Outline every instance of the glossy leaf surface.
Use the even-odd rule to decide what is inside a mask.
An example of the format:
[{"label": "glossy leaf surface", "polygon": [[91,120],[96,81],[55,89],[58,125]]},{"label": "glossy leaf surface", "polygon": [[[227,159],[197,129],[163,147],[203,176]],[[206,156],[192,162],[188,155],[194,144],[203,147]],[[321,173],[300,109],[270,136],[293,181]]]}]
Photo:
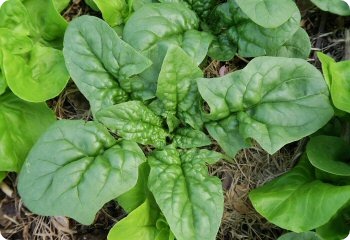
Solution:
[{"label": "glossy leaf surface", "polygon": [[209,137],[204,133],[203,132],[198,130],[194,130],[190,128],[179,128],[175,133],[173,140],[176,146],[180,148],[191,148],[207,146],[211,144],[211,141]]}]

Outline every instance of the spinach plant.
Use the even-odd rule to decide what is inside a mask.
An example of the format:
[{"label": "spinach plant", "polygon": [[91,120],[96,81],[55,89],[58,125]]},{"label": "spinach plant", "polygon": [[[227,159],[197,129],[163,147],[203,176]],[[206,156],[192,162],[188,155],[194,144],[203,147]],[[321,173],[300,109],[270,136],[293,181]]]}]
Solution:
[{"label": "spinach plant", "polygon": [[318,55],[322,63],[323,72],[327,83],[331,93],[331,97],[337,114],[336,123],[331,128],[325,129],[312,137],[306,147],[306,153],[300,162],[294,169],[282,176],[251,192],[250,198],[256,210],[273,223],[284,228],[298,233],[311,230],[315,230],[320,239],[330,240],[343,239],[348,235],[350,229],[348,224],[349,218],[350,184],[349,180],[350,172],[349,160],[350,138],[348,129],[349,123],[349,104],[347,100],[349,97],[348,84],[350,71],[349,70],[349,61],[345,61],[337,63],[331,58],[324,54],[320,53]]},{"label": "spinach plant", "polygon": [[[299,139],[316,131],[328,121],[333,113],[328,98],[327,87],[318,71],[304,60],[272,57],[263,57],[253,60],[245,69],[237,71],[220,79],[205,79],[199,65],[206,56],[213,38],[212,34],[199,30],[200,20],[194,11],[198,5],[187,0],[186,5],[181,1],[144,4],[145,1],[133,1],[141,5],[126,21],[121,39],[107,23],[95,17],[83,16],[72,21],[67,28],[64,38],[63,54],[68,71],[76,85],[90,103],[94,120],[87,122],[76,120],[62,120],[49,127],[32,148],[20,173],[18,188],[25,204],[31,211],[44,215],[66,215],[84,224],[91,224],[94,220],[96,212],[108,201],[115,199],[129,214],[110,231],[108,239],[141,239],[160,240],[215,239],[223,212],[223,195],[220,180],[208,174],[207,165],[226,157],[222,154],[202,148],[213,143],[205,130],[232,156],[240,149],[247,146],[250,138],[255,138],[268,152],[275,152],[285,144]],[[272,20],[262,24],[269,27],[278,25],[280,21]],[[204,111],[203,98],[210,107],[210,114]],[[93,1],[102,11],[98,1]],[[244,10],[251,16],[249,8]]]}]

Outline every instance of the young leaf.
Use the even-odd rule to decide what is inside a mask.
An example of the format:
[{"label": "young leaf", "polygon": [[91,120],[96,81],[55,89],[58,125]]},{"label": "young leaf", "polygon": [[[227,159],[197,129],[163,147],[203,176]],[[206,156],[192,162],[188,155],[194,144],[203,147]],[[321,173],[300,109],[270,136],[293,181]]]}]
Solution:
[{"label": "young leaf", "polygon": [[350,147],[348,143],[338,137],[326,136],[319,136],[311,138],[307,146],[306,150],[309,161],[316,168],[333,175],[342,176],[350,176],[350,166],[347,162],[350,156]]},{"label": "young leaf", "polygon": [[297,11],[299,11],[294,1],[290,0],[235,0],[244,13],[257,24],[265,28],[274,28],[278,27],[287,22],[290,17]]},{"label": "young leaf", "polygon": [[332,77],[331,65],[336,61],[331,57],[327,55],[322,53],[323,52],[319,52],[318,51],[317,56],[320,61],[322,65],[322,71],[327,84],[329,89],[331,89]]},{"label": "young leaf", "polygon": [[207,146],[211,144],[211,141],[209,137],[204,133],[203,132],[198,130],[194,130],[190,128],[179,128],[175,133],[173,140],[176,146],[180,148],[191,148]]},{"label": "young leaf", "polygon": [[162,119],[156,115],[141,102],[137,101],[130,101],[105,108],[97,113],[96,116],[97,119],[111,130],[117,132],[121,136],[126,139],[132,140],[142,144],[149,144],[153,145],[157,147],[163,147],[166,143],[166,138],[168,135],[165,131],[162,126]]},{"label": "young leaf", "polygon": [[263,216],[272,223],[280,227],[296,232],[308,231],[319,227],[330,221],[332,217],[336,215],[338,211],[347,205],[350,199],[350,186],[337,186],[322,182],[316,179],[314,173],[314,169],[307,159],[303,158],[299,164],[291,171],[284,175],[264,185],[264,186],[254,190],[250,194],[250,199],[255,209]]},{"label": "young leaf", "polygon": [[322,77],[317,69],[304,60],[296,59],[269,57],[259,57],[251,61],[243,70],[237,71],[220,78],[214,79],[202,79],[198,80],[198,86],[200,93],[204,99],[209,105],[211,113],[206,116],[213,120],[220,120],[231,115],[236,116],[239,135],[236,136],[238,142],[242,142],[241,138],[246,139],[253,138],[268,152],[271,154],[275,152],[287,143],[298,140],[316,131],[328,122],[334,113],[328,99],[328,92],[327,87]]},{"label": "young leaf", "polygon": [[[165,229],[159,229],[157,225],[158,221],[163,218],[159,209],[154,201],[155,200],[147,199],[144,203],[132,212],[125,218],[118,222],[110,231],[108,235],[108,240],[119,240],[123,239],[134,240],[170,240],[169,235],[171,235],[169,228]],[[159,238],[161,234],[164,234],[163,231],[167,231],[167,238]]]},{"label": "young leaf", "polygon": [[187,30],[196,29],[199,23],[196,14],[184,5],[177,3],[156,3],[152,4],[147,4],[139,9],[130,17],[125,26],[123,33],[123,39],[132,46],[138,50],[143,51],[149,49],[157,43],[162,41],[169,43],[181,43],[184,34]]},{"label": "young leaf", "polygon": [[350,61],[341,61],[343,62],[333,63],[335,64],[330,64],[331,80],[331,96],[335,107],[341,110],[348,112],[350,112]]},{"label": "young leaf", "polygon": [[175,46],[169,48],[162,65],[161,71],[159,75],[156,96],[160,99],[164,106],[166,111],[177,115],[179,119],[189,124],[194,128],[200,129],[202,126],[201,114],[199,110],[199,94],[195,83],[196,79],[203,76],[202,72],[188,55],[180,48]]},{"label": "young leaf", "polygon": [[52,125],[41,137],[32,149],[26,160],[19,177],[18,189],[24,203],[31,211],[41,215],[49,216],[54,215],[62,215],[71,217],[83,224],[91,224],[98,210],[107,202],[130,190],[136,184],[138,172],[138,166],[145,161],[145,156],[136,143],[124,140],[116,142],[104,126],[95,122],[89,122],[69,120],[61,120]]},{"label": "young leaf", "polygon": [[118,79],[128,79],[142,72],[151,65],[150,60],[143,56],[119,38],[115,32],[104,21],[92,16],[82,16],[72,21],[67,29],[64,40],[64,48],[63,52],[68,70],[73,80],[84,95],[90,102],[92,113],[94,114],[102,108],[126,101],[128,97],[125,91],[119,86]]},{"label": "young leaf", "polygon": [[1,135],[0,148],[0,172],[6,171],[11,172],[19,172],[26,157],[33,144],[34,144],[42,133],[55,121],[55,117],[52,111],[47,106],[45,103],[31,103],[21,100],[11,93],[8,92],[0,96],[0,131]]},{"label": "young leaf", "polygon": [[153,153],[149,158],[149,162],[151,169],[149,180],[149,187],[153,194],[169,225],[177,240],[185,240],[189,239],[198,240],[214,240],[220,225],[221,219],[223,212],[223,195],[220,181],[218,178],[209,176],[207,170],[206,163],[213,163],[220,159],[221,155],[217,153],[213,153],[207,150],[201,150],[195,149],[184,152],[179,152],[173,148],[167,148],[164,150]]},{"label": "young leaf", "polygon": [[123,23],[124,23],[124,19],[128,16],[128,8],[127,4],[125,0],[112,0],[108,1],[102,0],[93,0],[93,1],[97,7],[102,13],[103,19],[112,27],[117,26]]},{"label": "young leaf", "polygon": [[43,46],[38,42],[29,53],[21,55],[16,55],[3,49],[2,69],[3,73],[9,87],[18,97],[31,102],[42,102],[55,97],[64,89],[69,79],[69,75],[66,69],[64,62],[62,51],[52,48]]},{"label": "young leaf", "polygon": [[311,0],[312,4],[313,3],[322,10],[324,11],[328,11],[332,13],[344,16],[350,16],[350,8],[347,2],[343,0]]}]

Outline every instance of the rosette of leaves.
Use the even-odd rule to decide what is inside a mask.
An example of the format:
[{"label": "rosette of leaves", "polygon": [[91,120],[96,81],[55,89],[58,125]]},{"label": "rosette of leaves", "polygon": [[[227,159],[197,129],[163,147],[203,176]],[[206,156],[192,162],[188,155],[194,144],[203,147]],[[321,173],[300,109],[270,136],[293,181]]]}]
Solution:
[{"label": "rosette of leaves", "polygon": [[327,11],[338,15],[345,16],[350,16],[350,7],[348,1],[342,0],[311,0],[312,4],[313,3],[319,8],[324,11]]},{"label": "rosette of leaves", "polygon": [[274,153],[287,143],[298,140],[315,132],[327,123],[333,115],[333,109],[329,101],[329,94],[326,83],[318,70],[312,65],[301,59],[297,59],[274,57],[259,57],[254,59],[243,69],[215,79],[198,79],[199,92],[210,108],[208,113],[204,114],[210,121],[205,124],[209,133],[219,144],[229,156],[234,157],[238,150],[250,146],[250,140],[254,139],[270,154]]},{"label": "rosette of leaves", "polygon": [[311,49],[311,45],[307,33],[299,26],[300,18],[300,13],[294,1],[290,0],[251,0],[247,1],[243,0],[231,0],[218,6],[210,17],[208,22],[211,30],[216,38],[210,49],[209,54],[212,58],[220,60],[230,60],[236,53],[244,57],[254,57],[267,55],[270,56],[276,56],[300,58],[307,58]]},{"label": "rosette of leaves", "polygon": [[[256,210],[271,222],[283,228],[299,233],[315,229],[317,234],[311,239],[322,239],[329,240],[344,239],[349,233],[350,228],[348,224],[349,220],[350,180],[350,167],[348,163],[350,155],[349,149],[350,149],[349,143],[338,137],[330,136],[318,136],[311,139],[306,148],[306,155],[301,159],[299,164],[291,171],[255,190],[250,193],[250,198]],[[301,238],[302,235],[292,234],[289,235]],[[310,238],[314,234],[308,233]],[[280,239],[290,239],[286,237]]]},{"label": "rosette of leaves", "polygon": [[0,7],[0,67],[1,71],[0,78],[0,94],[8,86],[14,94],[23,99],[32,102],[42,102],[58,95],[64,88],[69,78],[69,76],[64,63],[62,51],[60,50],[64,33],[67,23],[54,6],[58,6],[61,10],[64,5],[55,5],[52,0],[45,1],[45,4],[38,0],[8,0]]}]

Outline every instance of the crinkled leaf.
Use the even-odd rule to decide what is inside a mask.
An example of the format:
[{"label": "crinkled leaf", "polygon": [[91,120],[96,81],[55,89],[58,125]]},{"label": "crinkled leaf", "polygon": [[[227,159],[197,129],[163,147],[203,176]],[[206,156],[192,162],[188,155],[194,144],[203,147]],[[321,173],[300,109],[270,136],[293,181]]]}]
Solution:
[{"label": "crinkled leaf", "polygon": [[350,8],[348,4],[343,0],[311,0],[314,4],[324,11],[328,11],[339,15],[345,16],[349,16],[350,14]]},{"label": "crinkled leaf", "polygon": [[178,152],[178,150],[171,148],[166,148],[165,150],[155,152],[149,158],[149,162],[151,169],[149,180],[149,187],[153,194],[168,223],[177,240],[186,240],[190,239],[197,240],[214,240],[219,228],[223,211],[223,196],[220,179],[209,176],[205,162],[213,163],[221,157],[218,153],[213,153],[207,150],[201,150],[195,149],[184,152]]},{"label": "crinkled leaf", "polygon": [[37,43],[30,52],[25,55],[17,55],[5,50],[3,52],[3,56],[2,71],[9,87],[18,97],[31,102],[42,102],[55,97],[64,89],[69,79],[69,75],[66,69],[64,62],[62,51],[52,48],[43,46]]},{"label": "crinkled leaf", "polygon": [[316,168],[328,173],[339,176],[350,176],[350,166],[347,162],[350,157],[350,148],[349,144],[342,139],[338,137],[328,136],[317,136],[312,138],[307,145],[306,151],[309,160],[312,165]]},{"label": "crinkled leaf", "polygon": [[289,18],[297,11],[299,11],[294,1],[290,0],[235,0],[244,13],[257,24],[265,28],[274,28],[278,27],[288,21]]},{"label": "crinkled leaf", "polygon": [[348,204],[350,197],[350,186],[337,186],[322,182],[316,179],[314,173],[314,169],[307,159],[303,158],[299,164],[294,169],[282,176],[264,185],[264,186],[254,190],[250,194],[250,199],[255,209],[270,222],[280,227],[296,232],[300,232],[312,230],[325,224],[330,221],[332,217],[336,215],[338,211]]},{"label": "crinkled leaf", "polygon": [[64,40],[64,50],[63,50],[67,68],[72,78],[80,90],[89,101],[93,114],[102,108],[126,101],[128,97],[126,93],[119,85],[118,80],[124,81],[142,72],[151,65],[150,60],[143,56],[119,38],[115,32],[102,20],[95,17],[87,16],[82,16],[72,21],[67,29]]},{"label": "crinkled leaf", "polygon": [[111,130],[117,132],[121,136],[126,139],[132,140],[142,144],[149,144],[153,145],[157,147],[163,147],[166,143],[166,138],[168,135],[165,131],[162,126],[162,119],[156,115],[141,102],[139,101],[130,101],[105,108],[97,113],[96,116],[97,119]]},{"label": "crinkled leaf", "polygon": [[[5,50],[13,54],[23,54],[29,52],[33,47],[33,43],[30,38],[27,37],[22,35],[18,34],[11,30],[6,28],[0,28],[0,50]],[[0,55],[1,57],[1,52]]]},{"label": "crinkled leaf", "polygon": [[152,4],[147,4],[139,9],[130,17],[125,26],[123,33],[123,39],[132,46],[138,50],[143,51],[149,49],[157,43],[161,41],[169,43],[181,44],[183,36],[187,30],[198,28],[198,20],[196,14],[184,5],[176,3],[154,3]]},{"label": "crinkled leaf", "polygon": [[[154,200],[150,199],[146,199],[146,201],[126,217],[113,226],[108,235],[108,240],[119,240],[123,239],[134,240],[157,240],[169,240],[170,231],[169,227],[165,228],[160,228],[156,225],[160,219],[164,218],[161,213]],[[159,236],[164,230],[168,232],[168,237],[166,238],[163,237],[159,238]]]},{"label": "crinkled leaf", "polygon": [[125,18],[128,16],[128,6],[126,1],[124,0],[111,0],[107,1],[103,0],[93,0],[93,1],[98,8],[102,13],[103,18],[111,27],[119,25],[123,23]]},{"label": "crinkled leaf", "polygon": [[8,92],[0,96],[0,134],[1,138],[0,145],[0,172],[5,171],[13,171],[17,172],[20,171],[22,164],[32,146],[43,132],[55,121],[55,117],[52,111],[47,106],[45,103],[31,103],[21,100],[11,93]]},{"label": "crinkled leaf", "polygon": [[220,120],[231,115],[236,116],[239,135],[236,136],[236,142],[240,142],[244,139],[253,138],[269,153],[273,153],[289,142],[295,141],[316,131],[326,124],[333,115],[333,110],[329,102],[327,86],[318,70],[304,60],[274,57],[259,57],[251,61],[244,70],[236,71],[221,78],[211,79],[199,79],[198,86],[200,93],[211,109],[207,117],[213,120]]},{"label": "crinkled leaf", "polygon": [[91,224],[98,210],[107,202],[130,190],[137,183],[138,167],[145,159],[142,151],[136,143],[127,140],[117,141],[112,137],[104,126],[95,122],[89,122],[69,120],[61,120],[52,125],[41,137],[32,149],[26,160],[19,177],[18,189],[25,205],[33,212],[41,215],[50,216],[62,215],[71,217],[83,224]]},{"label": "crinkled leaf", "polygon": [[249,147],[251,145],[240,135],[238,125],[239,127],[239,123],[236,116],[232,115],[220,121],[214,121],[206,124],[205,126],[209,133],[218,143],[228,156],[233,158],[239,150]]},{"label": "crinkled leaf", "polygon": [[196,85],[196,79],[202,77],[202,72],[188,55],[179,47],[174,46],[169,48],[164,60],[158,80],[157,92],[156,94],[163,104],[166,111],[170,113],[176,113],[179,119],[198,129],[202,127],[202,121],[199,109],[199,94]]},{"label": "crinkled leaf", "polygon": [[179,128],[175,133],[173,140],[173,141],[177,147],[182,148],[190,148],[201,147],[206,146],[211,144],[211,140],[210,139],[206,134],[201,131],[197,130],[194,130],[190,128]]},{"label": "crinkled leaf", "polygon": [[281,46],[277,48],[269,49],[267,49],[267,55],[272,56],[276,56],[294,58],[298,58],[307,59],[309,56],[311,49],[311,44],[310,39],[307,33],[304,29],[300,28],[299,29],[291,38]]},{"label": "crinkled leaf", "polygon": [[278,240],[321,240],[321,239],[315,232],[311,232],[295,233],[290,232],[290,233],[285,234],[277,239]]},{"label": "crinkled leaf", "polygon": [[224,34],[219,35],[216,39],[215,38],[209,48],[208,55],[212,58],[221,61],[228,61],[232,59],[235,55],[237,51],[237,46],[234,42],[233,44],[225,32]]}]

